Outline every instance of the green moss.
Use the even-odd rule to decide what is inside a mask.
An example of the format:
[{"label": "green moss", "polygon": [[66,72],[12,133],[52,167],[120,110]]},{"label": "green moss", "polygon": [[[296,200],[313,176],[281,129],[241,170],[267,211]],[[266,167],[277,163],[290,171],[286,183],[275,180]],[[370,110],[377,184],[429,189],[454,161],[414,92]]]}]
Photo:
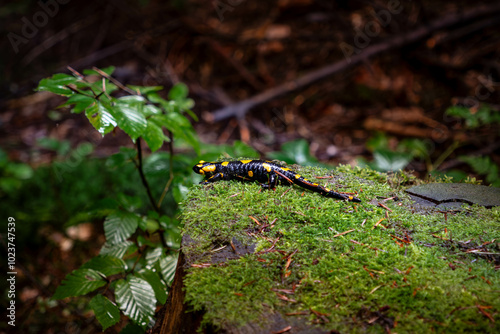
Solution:
[{"label": "green moss", "polygon": [[[342,166],[333,171],[320,168],[292,166],[302,175],[310,179],[320,176],[333,176],[333,179],[317,179],[320,183],[338,191],[357,192],[362,203],[350,203],[328,199],[299,187],[277,187],[275,191],[261,191],[258,184],[234,182],[219,182],[212,185],[193,187],[183,205],[184,232],[196,241],[183,249],[186,255],[198,264],[208,262],[216,250],[235,239],[256,246],[255,252],[225,263],[203,268],[194,267],[189,270],[185,282],[187,302],[196,310],[205,310],[204,323],[217,326],[235,325],[239,327],[252,320],[262,324],[265,312],[279,312],[285,317],[300,317],[327,330],[380,333],[393,326],[395,332],[498,332],[500,328],[499,272],[494,269],[494,260],[499,261],[500,209],[469,208],[459,213],[442,213],[432,210],[416,213],[403,189],[410,177],[389,176],[371,170]],[[394,196],[398,199],[383,202],[391,211],[376,205],[378,201]],[[258,220],[261,225],[257,225],[249,215]]]}]

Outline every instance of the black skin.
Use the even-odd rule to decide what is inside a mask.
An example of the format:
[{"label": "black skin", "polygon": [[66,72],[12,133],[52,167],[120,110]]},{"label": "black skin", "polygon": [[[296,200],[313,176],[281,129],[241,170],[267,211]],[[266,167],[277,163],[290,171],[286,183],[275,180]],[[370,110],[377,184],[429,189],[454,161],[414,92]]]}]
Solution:
[{"label": "black skin", "polygon": [[326,188],[316,183],[309,181],[290,169],[278,165],[268,161],[258,160],[240,160],[242,161],[214,162],[207,162],[201,161],[192,168],[196,173],[204,175],[206,178],[201,184],[207,184],[223,180],[258,181],[264,189],[274,189],[277,184],[286,185],[295,184],[320,194],[327,197],[356,202],[362,202],[358,198],[351,196],[342,194]]}]

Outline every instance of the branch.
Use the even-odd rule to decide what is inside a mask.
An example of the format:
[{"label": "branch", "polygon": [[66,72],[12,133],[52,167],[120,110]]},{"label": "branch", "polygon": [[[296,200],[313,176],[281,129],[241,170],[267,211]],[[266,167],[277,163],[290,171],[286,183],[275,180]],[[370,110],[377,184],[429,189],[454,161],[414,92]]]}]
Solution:
[{"label": "branch", "polygon": [[427,36],[437,30],[449,27],[462,22],[471,20],[484,15],[496,13],[500,10],[500,5],[499,3],[488,6],[484,6],[478,7],[463,13],[454,14],[437,19],[424,26],[419,27],[412,31],[394,36],[383,42],[368,47],[358,54],[327,66],[313,71],[295,80],[280,85],[265,91],[250,98],[217,110],[207,117],[209,121],[215,122],[223,120],[230,117],[242,118],[251,109],[256,106],[267,102],[276,98],[304,87],[355,65],[381,53],[413,43]]},{"label": "branch", "polygon": [[136,144],[138,153],[138,163],[137,167],[143,184],[146,189],[150,202],[153,207],[155,211],[159,213],[159,208],[156,204],[154,200],[148,183],[143,171],[142,153],[141,144],[141,140],[140,136],[137,140]]}]

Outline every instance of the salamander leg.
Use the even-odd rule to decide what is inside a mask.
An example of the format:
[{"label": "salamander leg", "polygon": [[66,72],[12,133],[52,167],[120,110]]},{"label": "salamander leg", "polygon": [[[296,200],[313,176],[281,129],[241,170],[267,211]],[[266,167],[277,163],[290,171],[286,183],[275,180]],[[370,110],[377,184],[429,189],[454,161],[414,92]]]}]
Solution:
[{"label": "salamander leg", "polygon": [[270,172],[272,173],[269,173],[269,179],[268,183],[261,183],[262,188],[265,189],[275,189],[278,179],[276,174],[274,172]]},{"label": "salamander leg", "polygon": [[220,181],[223,177],[224,176],[223,173],[217,173],[215,174],[209,178],[199,183],[205,185],[210,183]]}]

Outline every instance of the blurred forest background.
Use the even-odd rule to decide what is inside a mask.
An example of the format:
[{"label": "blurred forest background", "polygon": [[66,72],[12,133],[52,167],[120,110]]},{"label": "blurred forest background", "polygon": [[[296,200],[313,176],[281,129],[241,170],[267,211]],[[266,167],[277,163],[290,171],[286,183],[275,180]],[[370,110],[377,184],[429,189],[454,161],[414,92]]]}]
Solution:
[{"label": "blurred forest background", "polygon": [[[145,197],[134,168],[121,167],[110,157],[124,147],[135,147],[126,134],[116,130],[102,138],[83,115],[58,107],[66,99],[47,92],[34,92],[40,80],[56,73],[69,73],[68,65],[79,72],[86,68],[116,66],[114,77],[124,84],[171,87],[180,81],[188,86],[198,120],[192,122],[200,140],[201,157],[185,146],[160,148],[157,160],[148,161],[150,182],[159,186],[153,191],[159,198],[170,172],[161,161],[171,151],[184,156],[185,175],[190,174],[189,166],[201,158],[216,158],[226,153],[236,157],[250,154],[302,164],[340,164],[367,165],[381,171],[409,170],[419,178],[454,177],[455,182],[475,178],[487,185],[500,186],[500,4],[496,1],[413,1],[381,0],[357,1],[297,0],[259,1],[232,0],[110,1],[21,1],[3,4],[0,9],[2,39],[0,59],[0,206],[4,223],[9,216],[16,218],[17,301],[17,329],[29,333],[92,333],[102,330],[82,299],[56,302],[49,299],[66,274],[97,254],[104,241],[101,216],[95,214],[95,205],[118,194]],[[169,190],[163,211],[175,221],[178,214],[176,204],[183,196]],[[108,332],[120,332],[114,326]]]}]

